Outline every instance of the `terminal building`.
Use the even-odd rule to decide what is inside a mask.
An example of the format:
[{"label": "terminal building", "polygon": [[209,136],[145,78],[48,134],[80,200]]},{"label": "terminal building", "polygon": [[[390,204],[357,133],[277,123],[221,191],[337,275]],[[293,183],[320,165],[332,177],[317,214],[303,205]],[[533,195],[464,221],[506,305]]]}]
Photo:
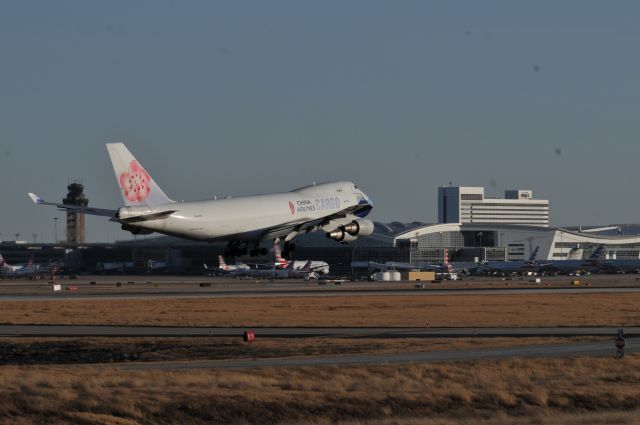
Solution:
[{"label": "terminal building", "polygon": [[408,250],[411,262],[439,262],[444,260],[444,251],[448,252],[452,261],[520,261],[528,259],[537,248],[537,260],[559,260],[571,258],[588,258],[597,246],[605,244],[607,258],[630,259],[640,259],[640,228],[627,226],[627,235],[623,234],[621,226],[582,228],[555,228],[549,226],[549,200],[534,199],[532,190],[506,190],[504,199],[486,197],[484,187],[447,186],[438,188],[438,223],[415,227],[394,236],[394,246]]},{"label": "terminal building", "polygon": [[[640,226],[616,226],[582,229],[545,227],[527,225],[443,223],[428,225],[411,229],[395,236],[394,246],[408,250],[410,254],[410,262],[440,262],[444,260],[444,250],[448,251],[452,261],[520,261],[528,259],[537,248],[538,252],[537,260],[556,260],[588,258],[598,245],[604,245],[607,259],[640,259]],[[624,227],[632,234],[622,234]]]}]

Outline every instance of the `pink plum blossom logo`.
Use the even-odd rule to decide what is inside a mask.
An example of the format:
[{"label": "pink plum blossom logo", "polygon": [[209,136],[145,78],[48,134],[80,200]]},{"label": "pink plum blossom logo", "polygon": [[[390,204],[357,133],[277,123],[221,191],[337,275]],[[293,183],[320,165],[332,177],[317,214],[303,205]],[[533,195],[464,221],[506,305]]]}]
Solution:
[{"label": "pink plum blossom logo", "polygon": [[296,213],[295,212],[295,208],[294,205],[290,200],[289,202],[289,206],[292,214]]},{"label": "pink plum blossom logo", "polygon": [[148,197],[151,190],[150,183],[151,179],[149,175],[136,160],[132,160],[129,164],[128,172],[121,173],[119,179],[121,188],[124,190],[124,196],[131,202],[140,202]]}]

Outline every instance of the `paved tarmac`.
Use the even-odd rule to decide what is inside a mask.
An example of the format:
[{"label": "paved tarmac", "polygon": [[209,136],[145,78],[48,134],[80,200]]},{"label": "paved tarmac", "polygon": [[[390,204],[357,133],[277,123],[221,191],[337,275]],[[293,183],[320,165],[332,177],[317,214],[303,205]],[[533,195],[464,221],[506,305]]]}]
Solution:
[{"label": "paved tarmac", "polygon": [[[614,356],[616,351],[612,341],[565,344],[539,345],[504,348],[457,350],[405,353],[366,354],[308,357],[286,358],[237,359],[208,361],[197,361],[162,363],[137,363],[118,365],[121,370],[175,370],[198,369],[237,369],[263,367],[331,366],[340,365],[373,365],[461,361],[492,360],[513,357],[540,358],[549,357],[598,356]],[[626,353],[632,353],[635,345],[640,342],[640,338],[628,338]]]},{"label": "paved tarmac", "polygon": [[[256,334],[257,338],[289,338],[335,336],[362,338],[445,338],[468,337],[563,337],[586,336],[606,336],[615,337],[618,327],[547,327],[513,328],[500,327],[496,328],[437,328],[385,327],[271,327],[269,328],[251,328]],[[240,337],[246,328],[236,327],[181,327],[69,325],[0,325],[0,336],[19,337],[213,337]],[[640,337],[640,327],[627,327],[623,330],[628,337]]]},{"label": "paved tarmac", "polygon": [[542,288],[509,288],[427,289],[416,288],[408,289],[315,289],[293,290],[271,289],[227,290],[189,291],[141,292],[130,292],[99,294],[84,294],[80,291],[43,294],[21,295],[12,294],[0,295],[0,301],[44,301],[67,300],[119,300],[142,299],[191,299],[259,297],[332,297],[380,295],[389,296],[407,296],[466,295],[491,294],[559,294],[610,293],[635,293],[640,292],[640,287],[588,287],[570,288],[544,287]]}]

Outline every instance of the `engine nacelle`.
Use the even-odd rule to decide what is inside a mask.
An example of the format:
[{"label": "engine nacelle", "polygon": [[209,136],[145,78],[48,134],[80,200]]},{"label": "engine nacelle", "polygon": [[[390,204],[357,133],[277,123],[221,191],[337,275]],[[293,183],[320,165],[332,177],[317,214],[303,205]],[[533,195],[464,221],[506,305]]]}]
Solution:
[{"label": "engine nacelle", "polygon": [[344,238],[339,242],[344,243],[346,243],[354,241],[359,238],[357,237],[359,236],[354,236],[347,233],[346,232]]},{"label": "engine nacelle", "polygon": [[146,215],[151,214],[155,212],[154,210],[146,206],[140,207],[126,206],[118,209],[116,214],[116,218],[120,220],[125,220],[134,217]]},{"label": "engine nacelle", "polygon": [[354,236],[346,232],[343,227],[341,227],[331,232],[327,233],[326,234],[327,237],[342,243],[345,243],[353,241],[357,239],[357,236]]},{"label": "engine nacelle", "polygon": [[154,233],[154,231],[149,229],[141,228],[142,227],[126,224],[122,224],[121,229],[125,231],[128,231],[135,235],[146,235]]},{"label": "engine nacelle", "polygon": [[374,231],[374,224],[371,220],[365,219],[356,220],[344,226],[344,231],[353,236],[367,236],[371,235]]}]

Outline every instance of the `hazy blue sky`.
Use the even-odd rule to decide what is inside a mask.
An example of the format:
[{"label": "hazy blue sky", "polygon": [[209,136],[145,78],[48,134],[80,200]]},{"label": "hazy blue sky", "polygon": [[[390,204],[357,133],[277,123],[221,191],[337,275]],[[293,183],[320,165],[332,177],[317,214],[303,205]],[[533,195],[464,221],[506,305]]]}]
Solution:
[{"label": "hazy blue sky", "polygon": [[[373,220],[435,221],[437,185],[486,185],[491,196],[510,188],[531,188],[537,197],[550,199],[553,225],[639,222],[638,160],[640,153],[640,1],[290,1],[5,1],[0,4],[0,117],[1,239],[12,239],[18,231],[23,239],[53,240],[53,216],[64,217],[53,209],[31,205],[25,192],[34,191],[48,199],[61,200],[69,178],[82,177],[91,206],[116,208],[121,201],[104,143],[124,140],[168,195],[176,199],[192,200],[227,194],[242,195],[286,190],[316,181],[347,179],[357,182],[375,201]],[[89,218],[88,239],[94,242],[128,237],[117,225],[100,218]]]}]

